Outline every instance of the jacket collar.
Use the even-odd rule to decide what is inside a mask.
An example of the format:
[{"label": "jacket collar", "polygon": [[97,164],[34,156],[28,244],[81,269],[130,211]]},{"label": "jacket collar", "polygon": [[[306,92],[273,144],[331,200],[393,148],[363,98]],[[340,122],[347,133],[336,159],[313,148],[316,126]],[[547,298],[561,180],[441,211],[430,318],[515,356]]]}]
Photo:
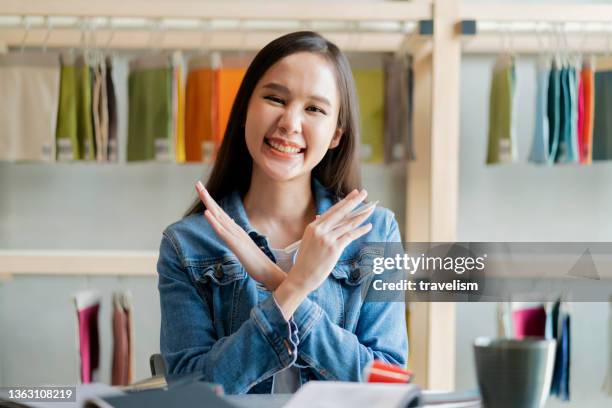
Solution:
[{"label": "jacket collar", "polygon": [[[242,200],[242,198],[238,190],[234,190],[231,194],[226,197],[220,204],[229,216],[253,238],[256,239],[256,237],[266,239],[254,229],[249,222]],[[333,194],[323,186],[320,181],[313,177],[311,177],[311,183],[315,201],[317,215],[323,214],[326,211],[334,204],[335,200]]]}]

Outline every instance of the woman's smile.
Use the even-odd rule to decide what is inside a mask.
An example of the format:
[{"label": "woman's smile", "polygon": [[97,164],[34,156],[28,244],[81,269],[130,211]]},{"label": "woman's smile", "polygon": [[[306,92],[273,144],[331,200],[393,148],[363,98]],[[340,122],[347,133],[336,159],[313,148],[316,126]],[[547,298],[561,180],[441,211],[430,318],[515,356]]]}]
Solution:
[{"label": "woman's smile", "polygon": [[297,144],[284,139],[274,137],[272,138],[264,138],[264,150],[269,152],[273,155],[277,157],[284,158],[291,158],[291,159],[303,156],[306,148],[301,146]]}]

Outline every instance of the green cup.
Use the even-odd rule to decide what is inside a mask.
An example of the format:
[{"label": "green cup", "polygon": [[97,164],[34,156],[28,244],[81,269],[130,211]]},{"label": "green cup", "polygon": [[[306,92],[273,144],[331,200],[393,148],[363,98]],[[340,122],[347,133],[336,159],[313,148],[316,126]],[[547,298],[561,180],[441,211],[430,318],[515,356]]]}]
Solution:
[{"label": "green cup", "polygon": [[543,407],[549,394],[553,372],[556,344],[555,340],[546,340],[539,338],[527,338],[520,340],[501,338],[493,338],[479,337],[474,342],[474,353],[478,383],[482,397],[484,408],[539,408]]}]

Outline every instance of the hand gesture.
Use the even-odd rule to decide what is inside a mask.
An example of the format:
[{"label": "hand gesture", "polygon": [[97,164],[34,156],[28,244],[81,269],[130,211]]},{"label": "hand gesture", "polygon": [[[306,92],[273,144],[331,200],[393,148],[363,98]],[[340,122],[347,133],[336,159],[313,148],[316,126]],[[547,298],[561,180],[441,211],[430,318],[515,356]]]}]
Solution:
[{"label": "hand gesture", "polygon": [[337,262],[341,254],[348,244],[367,233],[372,228],[372,224],[360,225],[373,213],[374,207],[363,213],[352,217],[344,218],[367,196],[367,192],[354,190],[342,200],[337,203],[306,227],[294,266],[273,294],[280,307],[284,317],[288,320],[305,297],[324,282]]},{"label": "hand gesture", "polygon": [[267,257],[254,242],[244,229],[237,224],[215,201],[199,180],[196,184],[196,189],[206,208],[204,215],[217,234],[226,244],[236,256],[247,272],[252,278],[264,285],[267,289],[272,291],[282,282],[286,275],[285,272]]}]

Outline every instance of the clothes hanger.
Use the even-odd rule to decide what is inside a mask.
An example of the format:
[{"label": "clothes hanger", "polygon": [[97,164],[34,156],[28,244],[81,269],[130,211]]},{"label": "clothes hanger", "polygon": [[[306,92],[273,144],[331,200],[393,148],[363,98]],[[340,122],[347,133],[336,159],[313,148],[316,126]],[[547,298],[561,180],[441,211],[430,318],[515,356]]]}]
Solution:
[{"label": "clothes hanger", "polygon": [[30,22],[24,14],[22,17],[22,24],[25,28],[25,32],[23,37],[21,41],[20,49],[20,53],[23,54],[24,52],[25,45],[29,32],[31,24]]},{"label": "clothes hanger", "polygon": [[43,53],[47,53],[47,48],[48,42],[52,29],[52,24],[48,16],[44,16],[44,22],[46,27],[46,31],[43,43],[42,49]]}]

